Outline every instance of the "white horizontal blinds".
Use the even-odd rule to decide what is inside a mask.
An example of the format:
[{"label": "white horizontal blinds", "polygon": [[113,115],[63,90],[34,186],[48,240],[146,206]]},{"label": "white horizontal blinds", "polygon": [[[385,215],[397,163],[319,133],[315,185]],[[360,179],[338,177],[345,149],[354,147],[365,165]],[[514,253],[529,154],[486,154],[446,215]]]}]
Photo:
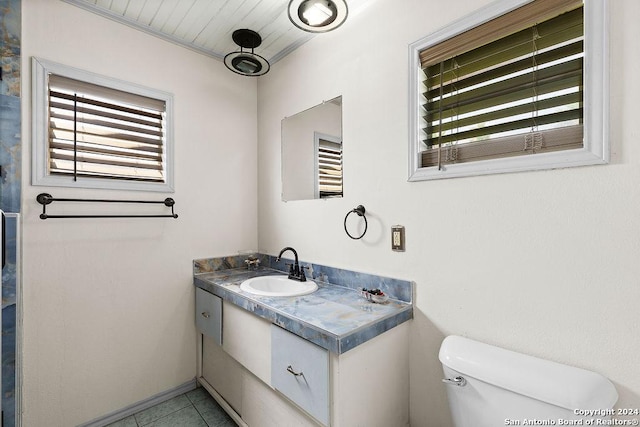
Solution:
[{"label": "white horizontal blinds", "polygon": [[[582,147],[583,95],[583,2],[551,0],[538,0],[510,13],[446,41],[444,47],[438,45],[420,52],[425,81],[424,104],[424,143],[426,148],[422,154],[422,167],[577,148]],[[452,42],[457,40],[485,44],[463,52]],[[529,15],[534,7],[545,20],[537,21]],[[496,37],[492,28],[499,32]],[[453,56],[442,57],[445,53]],[[506,34],[504,28],[511,32]]]},{"label": "white horizontal blinds", "polygon": [[67,175],[158,182],[165,181],[163,165],[165,102],[134,94],[50,74],[49,81],[49,173]]},{"label": "white horizontal blinds", "polygon": [[343,192],[342,154],[342,144],[325,140],[320,138],[318,148],[318,168],[319,196],[322,198],[337,196],[342,196]]}]

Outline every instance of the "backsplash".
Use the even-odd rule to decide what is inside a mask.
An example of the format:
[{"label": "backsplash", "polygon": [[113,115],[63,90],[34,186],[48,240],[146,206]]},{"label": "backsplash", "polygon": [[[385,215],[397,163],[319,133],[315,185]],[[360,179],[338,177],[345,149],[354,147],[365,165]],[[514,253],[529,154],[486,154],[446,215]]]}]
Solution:
[{"label": "backsplash", "polygon": [[[380,276],[311,263],[304,261],[299,261],[301,267],[310,267],[304,271],[307,277],[316,281],[350,288],[355,290],[359,288],[380,289],[392,299],[408,303],[413,303],[413,282],[404,280]],[[194,260],[194,274],[199,274],[228,269],[241,268],[247,268],[246,263],[247,255],[232,255],[221,257]],[[292,263],[293,259],[282,258],[279,262],[275,262],[276,256],[257,253],[255,255],[260,261],[260,266],[277,270],[288,273],[288,263]]]}]

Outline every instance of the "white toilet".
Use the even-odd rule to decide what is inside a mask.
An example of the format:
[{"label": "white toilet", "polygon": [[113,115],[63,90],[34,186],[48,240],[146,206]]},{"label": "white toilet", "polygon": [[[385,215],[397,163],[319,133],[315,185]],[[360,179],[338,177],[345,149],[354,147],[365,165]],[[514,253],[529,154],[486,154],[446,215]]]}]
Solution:
[{"label": "white toilet", "polygon": [[457,336],[449,336],[443,341],[439,355],[444,371],[449,404],[455,427],[489,427],[525,425],[590,425],[587,420],[610,419],[618,396],[616,389],[608,379],[597,373],[529,356]]}]

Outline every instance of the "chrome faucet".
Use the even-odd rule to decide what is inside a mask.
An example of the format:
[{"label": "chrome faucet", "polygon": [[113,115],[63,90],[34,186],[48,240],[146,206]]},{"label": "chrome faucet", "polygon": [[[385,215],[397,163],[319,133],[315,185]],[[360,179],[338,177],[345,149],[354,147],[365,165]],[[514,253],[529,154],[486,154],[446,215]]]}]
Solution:
[{"label": "chrome faucet", "polygon": [[274,261],[279,262],[283,253],[287,251],[293,252],[294,256],[294,264],[290,266],[288,278],[294,280],[302,282],[307,281],[304,272],[304,268],[300,268],[299,264],[298,255],[295,249],[291,247],[286,247],[281,250],[279,254]]}]

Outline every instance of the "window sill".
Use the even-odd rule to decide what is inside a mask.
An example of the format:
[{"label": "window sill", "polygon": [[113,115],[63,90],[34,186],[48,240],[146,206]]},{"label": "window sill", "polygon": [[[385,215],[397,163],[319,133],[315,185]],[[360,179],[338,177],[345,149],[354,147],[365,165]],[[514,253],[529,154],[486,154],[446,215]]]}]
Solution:
[{"label": "window sill", "polygon": [[602,155],[597,155],[583,148],[558,152],[542,153],[528,156],[514,157],[445,165],[439,170],[437,166],[416,169],[408,178],[409,182],[428,180],[442,179],[491,174],[497,174],[539,170],[556,169],[580,166],[603,164],[609,163]]},{"label": "window sill", "polygon": [[78,177],[76,182],[69,176],[62,176],[46,175],[48,176],[33,177],[31,185],[38,186],[99,189],[124,190],[143,191],[169,193],[173,193],[174,189],[169,183],[159,183],[138,181],[124,180],[119,181],[111,179],[89,178]]}]

